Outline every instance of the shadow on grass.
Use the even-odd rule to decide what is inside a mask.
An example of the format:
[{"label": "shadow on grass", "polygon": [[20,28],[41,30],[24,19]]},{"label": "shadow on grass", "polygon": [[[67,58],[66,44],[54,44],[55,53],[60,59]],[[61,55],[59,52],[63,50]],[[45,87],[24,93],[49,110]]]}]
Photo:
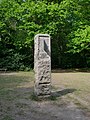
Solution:
[{"label": "shadow on grass", "polygon": [[72,92],[76,91],[76,89],[66,89],[62,90],[52,91],[50,96],[45,95],[47,96],[36,96],[32,91],[31,98],[30,96],[31,100],[37,101],[48,100],[54,100],[52,101],[57,100],[57,98],[61,97],[70,93],[74,93]]},{"label": "shadow on grass", "polygon": [[76,89],[66,89],[62,90],[52,91],[51,96],[56,97],[56,98],[59,97],[66,95],[70,93],[74,93],[72,92],[76,91]]}]

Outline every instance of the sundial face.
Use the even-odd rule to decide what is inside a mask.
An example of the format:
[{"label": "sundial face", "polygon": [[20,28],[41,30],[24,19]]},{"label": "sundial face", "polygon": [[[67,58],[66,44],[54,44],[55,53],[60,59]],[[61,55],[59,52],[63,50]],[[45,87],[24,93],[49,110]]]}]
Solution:
[{"label": "sundial face", "polygon": [[48,35],[47,37],[42,37],[44,36],[41,37],[40,35],[39,40],[39,49],[40,55],[43,54],[45,55],[46,53],[49,57],[50,55],[50,45],[49,47],[50,43]]}]

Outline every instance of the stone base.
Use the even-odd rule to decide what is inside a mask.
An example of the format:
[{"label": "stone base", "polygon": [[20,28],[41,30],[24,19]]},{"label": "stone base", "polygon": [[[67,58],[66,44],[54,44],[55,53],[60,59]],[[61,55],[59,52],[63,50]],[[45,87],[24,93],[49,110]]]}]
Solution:
[{"label": "stone base", "polygon": [[49,95],[51,94],[51,84],[49,83],[47,84],[38,84],[40,85],[36,84],[35,87],[35,94],[39,96],[43,96],[46,95],[44,96]]}]

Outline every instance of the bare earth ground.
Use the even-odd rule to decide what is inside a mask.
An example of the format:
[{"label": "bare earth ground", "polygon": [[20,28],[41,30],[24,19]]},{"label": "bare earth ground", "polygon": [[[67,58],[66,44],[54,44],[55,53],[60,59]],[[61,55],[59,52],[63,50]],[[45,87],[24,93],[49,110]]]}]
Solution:
[{"label": "bare earth ground", "polygon": [[53,74],[52,72],[52,95],[53,97],[49,99],[39,101],[35,101],[36,98],[34,98],[33,93],[34,80],[34,76],[33,72],[28,72],[8,73],[0,73],[0,120],[90,120],[90,73],[88,72],[60,72],[56,73],[55,70]]}]

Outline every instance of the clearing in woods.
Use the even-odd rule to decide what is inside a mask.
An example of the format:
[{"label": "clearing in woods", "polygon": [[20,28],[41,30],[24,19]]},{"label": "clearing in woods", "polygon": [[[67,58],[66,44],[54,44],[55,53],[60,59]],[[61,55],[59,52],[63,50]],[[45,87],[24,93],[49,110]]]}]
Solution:
[{"label": "clearing in woods", "polygon": [[0,73],[0,120],[90,120],[90,72],[79,72],[73,71],[75,72],[63,71],[57,71],[59,72],[53,71],[52,74],[52,96],[49,98],[45,100],[44,99],[42,100],[37,99],[33,94],[34,78],[34,73],[32,72],[24,72],[6,73]]}]

